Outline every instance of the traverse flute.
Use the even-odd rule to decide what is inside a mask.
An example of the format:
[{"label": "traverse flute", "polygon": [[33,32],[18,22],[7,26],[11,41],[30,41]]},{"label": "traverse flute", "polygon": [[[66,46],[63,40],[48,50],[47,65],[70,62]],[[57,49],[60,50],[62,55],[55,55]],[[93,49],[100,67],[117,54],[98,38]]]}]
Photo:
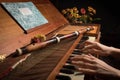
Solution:
[{"label": "traverse flute", "polygon": [[13,54],[16,56],[20,56],[20,55],[24,54],[37,50],[46,46],[49,44],[54,43],[59,43],[61,40],[69,38],[75,36],[79,36],[77,35],[82,34],[86,32],[90,31],[94,29],[93,27],[88,27],[79,31],[76,31],[66,35],[60,36],[62,37],[57,37],[57,36],[49,40],[47,40],[43,42],[31,44],[27,46],[17,49],[16,50]]}]

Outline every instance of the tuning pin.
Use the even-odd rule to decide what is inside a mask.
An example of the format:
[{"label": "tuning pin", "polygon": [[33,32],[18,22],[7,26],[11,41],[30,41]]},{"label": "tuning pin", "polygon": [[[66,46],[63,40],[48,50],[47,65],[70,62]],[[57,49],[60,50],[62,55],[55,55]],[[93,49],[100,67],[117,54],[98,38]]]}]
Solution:
[{"label": "tuning pin", "polygon": [[56,80],[72,80],[71,77],[63,75],[60,75],[60,74],[56,76]]},{"label": "tuning pin", "polygon": [[59,72],[69,74],[74,74],[74,71],[69,69],[63,68],[59,70],[61,71]]}]

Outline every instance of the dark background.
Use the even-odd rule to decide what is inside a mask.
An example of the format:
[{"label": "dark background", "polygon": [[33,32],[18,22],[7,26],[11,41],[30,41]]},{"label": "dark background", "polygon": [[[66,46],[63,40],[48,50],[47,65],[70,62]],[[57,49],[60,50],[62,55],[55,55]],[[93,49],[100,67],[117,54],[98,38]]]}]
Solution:
[{"label": "dark background", "polygon": [[101,24],[101,35],[100,42],[106,45],[120,48],[120,35],[119,37],[120,33],[120,23],[119,19],[120,17],[119,13],[120,15],[119,9],[120,11],[119,7],[119,3],[118,1],[120,0],[113,0],[109,1],[103,0],[50,0],[61,13],[62,9],[75,7],[75,6],[79,8],[83,7],[87,8],[87,6],[91,6],[96,9],[96,17],[102,18],[101,19],[101,21],[97,22],[95,22]]}]

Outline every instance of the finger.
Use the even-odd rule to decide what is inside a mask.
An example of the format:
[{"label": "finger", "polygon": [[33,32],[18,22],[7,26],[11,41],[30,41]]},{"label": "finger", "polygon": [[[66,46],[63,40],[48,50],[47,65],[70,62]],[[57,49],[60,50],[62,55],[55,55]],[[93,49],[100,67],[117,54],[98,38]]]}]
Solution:
[{"label": "finger", "polygon": [[98,55],[102,53],[102,51],[94,48],[92,49],[83,50],[82,52],[86,54],[97,54]]},{"label": "finger", "polygon": [[72,61],[72,64],[77,68],[87,68],[96,70],[97,68],[95,64],[88,63],[81,61]]},{"label": "finger", "polygon": [[105,51],[97,49],[89,49],[85,51],[83,51],[83,53],[88,54],[94,54],[92,55],[96,54],[95,55],[107,56]]},{"label": "finger", "polygon": [[85,47],[82,49],[82,51],[94,48],[96,48],[96,45],[94,44],[90,45],[83,46]]},{"label": "finger", "polygon": [[91,64],[95,63],[95,59],[94,61],[95,58],[90,55],[78,55],[80,56],[75,56],[70,59],[73,61],[83,61],[89,63],[93,63]]},{"label": "finger", "polygon": [[78,72],[79,71],[86,74],[96,74],[97,73],[96,70],[83,68],[78,68]]},{"label": "finger", "polygon": [[84,46],[83,50],[94,48],[98,49],[96,48],[98,48],[97,44],[98,46],[98,43],[94,41],[95,42],[91,41],[88,40],[84,42],[85,46]]},{"label": "finger", "polygon": [[85,43],[86,45],[95,44],[95,42],[88,40],[86,40]]}]

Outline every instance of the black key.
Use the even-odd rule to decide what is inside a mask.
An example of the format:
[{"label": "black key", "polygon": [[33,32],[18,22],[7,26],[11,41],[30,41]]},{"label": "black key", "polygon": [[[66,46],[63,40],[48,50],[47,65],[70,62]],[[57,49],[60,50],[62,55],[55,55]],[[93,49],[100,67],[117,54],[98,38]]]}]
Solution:
[{"label": "black key", "polygon": [[60,70],[61,73],[70,74],[74,74],[74,71],[70,69],[63,68],[61,69]]},{"label": "black key", "polygon": [[72,80],[71,77],[63,75],[57,75],[56,78],[56,80]]}]

